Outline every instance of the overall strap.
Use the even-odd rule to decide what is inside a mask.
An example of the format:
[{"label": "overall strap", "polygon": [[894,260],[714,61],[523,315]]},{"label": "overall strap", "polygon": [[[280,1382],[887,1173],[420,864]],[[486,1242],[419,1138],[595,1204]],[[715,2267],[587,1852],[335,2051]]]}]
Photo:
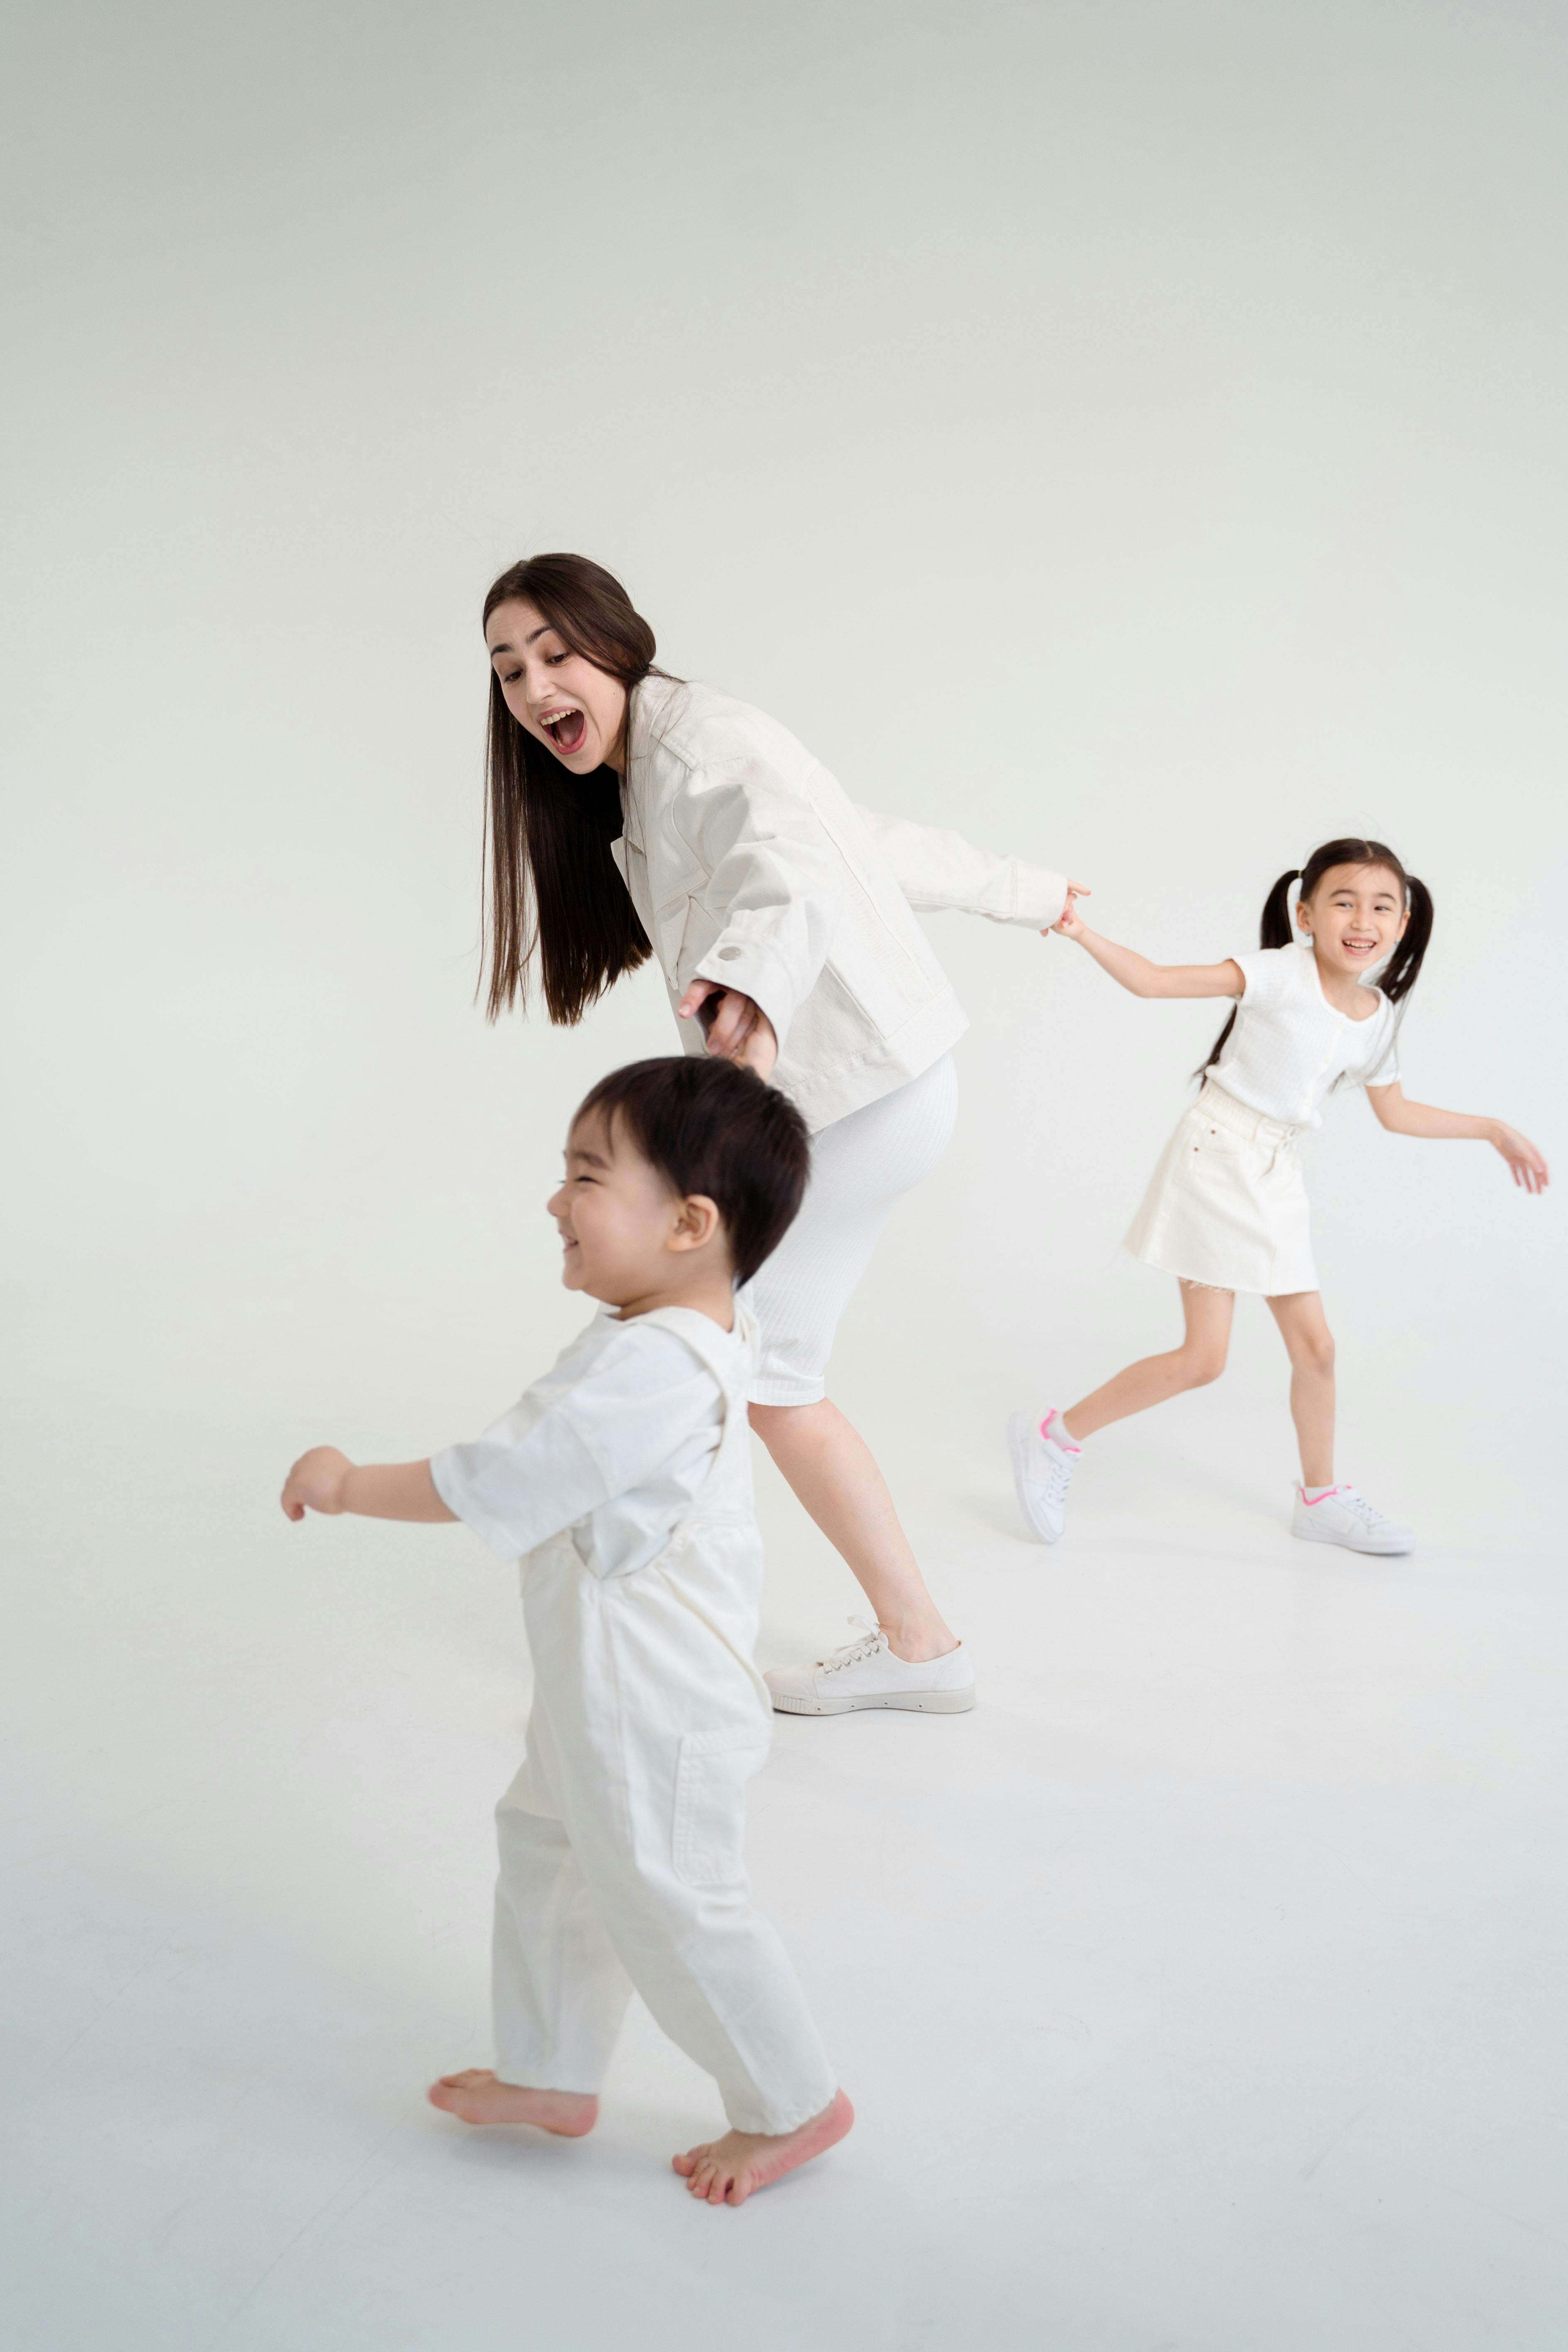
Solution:
[{"label": "overall strap", "polygon": [[671,1330],[689,1348],[714,1377],[725,1400],[726,1430],[740,1406],[742,1419],[754,1368],[758,1334],[755,1318],[736,1301],[734,1332],[726,1334],[709,1316],[689,1308],[670,1307],[652,1310],[636,1320]]},{"label": "overall strap", "polygon": [[735,1332],[726,1335],[711,1318],[693,1310],[676,1307],[654,1310],[637,1320],[658,1324],[676,1333],[710,1371],[720,1388],[724,1411],[721,1434],[697,1496],[671,1537],[671,1548],[680,1549],[696,1526],[716,1510],[722,1514],[726,1508],[726,1492],[735,1475],[743,1475],[749,1497],[750,1485],[748,1393],[756,1360],[760,1332],[754,1317],[737,1301]]}]

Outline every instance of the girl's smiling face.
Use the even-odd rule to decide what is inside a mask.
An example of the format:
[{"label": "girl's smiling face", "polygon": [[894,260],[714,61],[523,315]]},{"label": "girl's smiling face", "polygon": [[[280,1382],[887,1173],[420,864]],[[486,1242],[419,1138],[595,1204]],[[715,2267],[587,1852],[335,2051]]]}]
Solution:
[{"label": "girl's smiling face", "polygon": [[620,681],[570,648],[534,604],[523,598],[499,604],[486,624],[486,641],[508,709],[573,774],[586,777],[605,765],[622,772],[627,693]]},{"label": "girl's smiling face", "polygon": [[1310,900],[1299,902],[1295,919],[1321,961],[1336,973],[1362,973],[1380,964],[1390,954],[1408,924],[1404,891],[1397,877],[1385,866],[1341,865],[1326,871]]}]

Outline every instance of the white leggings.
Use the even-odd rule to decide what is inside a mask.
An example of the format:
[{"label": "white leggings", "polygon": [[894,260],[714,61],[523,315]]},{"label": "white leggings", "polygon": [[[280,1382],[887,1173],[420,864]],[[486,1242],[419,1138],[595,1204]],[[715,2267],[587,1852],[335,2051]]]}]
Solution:
[{"label": "white leggings", "polygon": [[932,1171],[951,1139],[957,1112],[957,1075],[950,1054],[893,1092],[832,1124],[813,1139],[811,1179],[802,1210],[782,1243],[746,1288],[744,1297],[762,1327],[762,1356],[749,1401],[758,1404],[795,1406],[818,1402],[826,1394],[826,1371],[838,1319],[858,1283],[896,1201]]}]

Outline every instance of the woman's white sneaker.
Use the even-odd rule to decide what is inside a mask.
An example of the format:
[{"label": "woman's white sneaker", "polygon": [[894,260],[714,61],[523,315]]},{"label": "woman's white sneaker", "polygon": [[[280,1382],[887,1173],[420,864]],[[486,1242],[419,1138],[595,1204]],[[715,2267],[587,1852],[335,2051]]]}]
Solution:
[{"label": "woman's white sneaker", "polygon": [[1067,1492],[1081,1454],[1043,1436],[1039,1426],[1023,1413],[1014,1413],[1008,1422],[1008,1439],[1020,1511],[1033,1532],[1045,1543],[1054,1544],[1064,1532]]},{"label": "woman's white sneaker", "polygon": [[862,1629],[856,1638],[822,1660],[802,1668],[772,1670],[764,1676],[776,1711],[793,1714],[832,1715],[852,1711],[883,1709],[948,1713],[968,1711],[975,1703],[974,1675],[963,1645],[931,1661],[910,1663],[891,1653],[885,1632],[856,1617],[849,1621]]},{"label": "woman's white sneaker", "polygon": [[1403,1555],[1415,1549],[1415,1538],[1412,1531],[1396,1524],[1368,1503],[1354,1487],[1342,1485],[1321,1492],[1310,1501],[1303,1488],[1296,1487],[1291,1523],[1291,1535],[1305,1540],[1337,1544],[1363,1553],[1382,1555]]}]

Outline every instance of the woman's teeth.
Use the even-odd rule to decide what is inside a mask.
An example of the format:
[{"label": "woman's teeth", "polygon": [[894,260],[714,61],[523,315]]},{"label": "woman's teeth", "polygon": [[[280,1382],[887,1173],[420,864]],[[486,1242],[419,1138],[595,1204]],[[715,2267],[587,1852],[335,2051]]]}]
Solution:
[{"label": "woman's teeth", "polygon": [[571,708],[552,712],[541,722],[558,747],[569,751],[580,748],[585,735],[585,720],[580,709]]}]

